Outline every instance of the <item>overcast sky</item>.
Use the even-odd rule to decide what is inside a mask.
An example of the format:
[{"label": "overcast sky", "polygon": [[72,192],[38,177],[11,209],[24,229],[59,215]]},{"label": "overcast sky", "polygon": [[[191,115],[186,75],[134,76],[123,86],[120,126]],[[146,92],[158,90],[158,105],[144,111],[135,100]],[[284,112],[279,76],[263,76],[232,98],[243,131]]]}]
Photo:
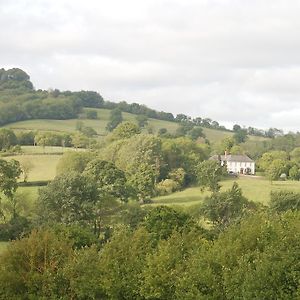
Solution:
[{"label": "overcast sky", "polygon": [[35,88],[57,88],[63,90],[97,90],[106,100],[136,102],[145,104],[149,107],[174,113],[183,113],[193,116],[209,117],[228,126],[235,123],[262,128],[274,127],[297,131],[300,129],[300,0],[129,0],[84,0],[16,0],[12,1],[0,0],[0,68],[20,67],[30,75]]}]

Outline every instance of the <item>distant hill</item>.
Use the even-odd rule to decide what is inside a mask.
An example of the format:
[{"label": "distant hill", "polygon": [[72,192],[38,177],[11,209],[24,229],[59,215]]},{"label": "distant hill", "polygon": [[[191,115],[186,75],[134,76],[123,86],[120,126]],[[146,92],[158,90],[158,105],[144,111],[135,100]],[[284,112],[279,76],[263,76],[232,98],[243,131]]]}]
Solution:
[{"label": "distant hill", "polygon": [[[47,91],[41,90],[35,90],[28,74],[22,70],[17,68],[6,70],[0,68],[0,126],[4,126],[12,128],[16,130],[32,130],[72,132],[76,130],[76,124],[79,118],[87,126],[95,129],[99,135],[106,135],[105,128],[109,118],[110,110],[117,108],[122,111],[124,120],[135,121],[136,115],[142,115],[149,118],[149,126],[152,131],[156,132],[161,128],[166,128],[169,133],[175,133],[176,129],[181,125],[195,126],[204,128],[204,132],[208,140],[213,143],[233,134],[234,133],[212,119],[199,117],[193,118],[183,114],[178,114],[175,116],[169,112],[157,111],[141,104],[135,103],[128,103],[124,101],[117,103],[105,101],[99,93],[92,91],[81,91],[77,92],[67,91],[60,91],[56,89]],[[251,136],[268,136],[276,134],[277,131],[273,129],[266,132],[250,127],[244,130]],[[98,116],[98,120],[82,119],[82,113],[89,109],[97,109]]]},{"label": "distant hill", "polygon": [[[98,135],[103,136],[107,134],[106,127],[107,123],[108,123],[111,110],[107,109],[92,109],[97,111],[98,119],[93,119],[80,118],[65,120],[54,120],[44,119],[30,120],[11,123],[5,126],[5,127],[13,129],[15,131],[33,130],[45,131],[68,132],[72,133],[76,131],[76,125],[80,120],[84,125],[95,129]],[[179,123],[149,118],[148,121],[148,127],[156,134],[160,128],[166,128],[169,133],[174,134],[176,130],[180,125]],[[207,139],[212,143],[218,142],[225,138],[233,135],[233,132],[219,130],[207,128],[203,128],[203,131]],[[124,121],[129,121],[136,122],[136,116],[138,115],[123,112],[122,114]],[[260,140],[266,138],[251,136],[250,139],[253,140]],[[85,108],[84,111],[90,110],[91,109]]]}]

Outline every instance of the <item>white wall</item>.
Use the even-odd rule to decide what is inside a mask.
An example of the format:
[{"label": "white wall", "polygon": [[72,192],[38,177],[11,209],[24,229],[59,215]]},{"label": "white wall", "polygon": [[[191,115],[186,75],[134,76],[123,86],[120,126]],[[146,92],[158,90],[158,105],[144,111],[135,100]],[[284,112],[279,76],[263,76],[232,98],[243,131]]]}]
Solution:
[{"label": "white wall", "polygon": [[255,175],[255,162],[227,162],[227,168],[228,172],[232,171],[230,172],[240,173],[240,169],[243,168],[244,170],[248,168],[252,169],[251,170],[251,174]]}]

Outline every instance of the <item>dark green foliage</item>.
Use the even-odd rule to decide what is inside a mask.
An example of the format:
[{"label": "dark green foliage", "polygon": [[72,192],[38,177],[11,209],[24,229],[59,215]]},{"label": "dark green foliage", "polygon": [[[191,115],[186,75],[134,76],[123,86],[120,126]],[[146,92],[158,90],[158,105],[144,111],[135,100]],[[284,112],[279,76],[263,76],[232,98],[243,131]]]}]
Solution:
[{"label": "dark green foliage", "polygon": [[219,182],[226,173],[226,170],[224,166],[222,167],[219,161],[211,160],[207,160],[202,162],[197,166],[197,176],[198,184],[200,185],[201,189],[207,188],[211,191],[213,192],[217,192],[220,188]]},{"label": "dark green foliage", "polygon": [[183,230],[184,226],[185,226],[189,223],[190,219],[188,215],[182,212],[176,210],[172,208],[165,206],[160,206],[150,210],[146,216],[144,221],[142,224],[156,241],[163,239],[167,239],[171,235],[173,231],[179,230]]},{"label": "dark green foliage", "polygon": [[66,224],[70,224],[74,222],[90,222],[92,218],[92,207],[98,198],[97,190],[93,182],[89,181],[79,173],[71,172],[69,174],[56,177],[47,187],[40,189],[39,193],[38,204],[39,217],[42,222],[55,222]]},{"label": "dark green foliage", "polygon": [[192,140],[196,140],[201,137],[205,138],[205,134],[203,133],[203,129],[199,127],[195,127],[189,131],[188,132],[188,136],[191,137]]},{"label": "dark green foliage", "polygon": [[29,220],[27,218],[17,215],[13,216],[8,222],[0,224],[0,241],[7,241],[14,240],[19,238],[30,231],[31,224]]},{"label": "dark green foliage", "polygon": [[101,266],[101,262],[99,257],[99,253],[96,247],[94,246],[88,248],[84,248],[80,250],[75,251],[71,260],[65,265],[64,269],[64,273],[67,278],[68,291],[65,295],[66,299],[83,299],[87,300],[98,299],[108,299],[105,293],[105,287],[103,283],[103,274]]},{"label": "dark green foliage", "polygon": [[59,161],[57,165],[57,174],[67,174],[71,172],[75,172],[82,173],[86,167],[89,162],[94,159],[96,154],[89,152],[65,152]]},{"label": "dark green foliage", "polygon": [[17,138],[13,131],[11,129],[1,128],[0,131],[0,151],[3,150],[7,150],[13,146],[17,144]]},{"label": "dark green foliage", "polygon": [[67,299],[68,285],[63,273],[63,267],[72,255],[72,244],[63,236],[57,236],[52,231],[33,231],[30,236],[11,243],[5,253],[0,256],[0,299]]},{"label": "dark green foliage", "polygon": [[242,129],[235,131],[235,132],[233,136],[234,139],[237,144],[239,144],[245,142],[247,139],[247,131],[243,129]]},{"label": "dark green foliage", "polygon": [[[155,216],[161,216],[169,229],[167,237],[153,241],[153,232],[149,232],[142,226],[133,231],[123,226],[115,229],[112,237],[100,250],[95,246],[73,250],[67,234],[59,230],[56,234],[48,230],[34,231],[29,237],[13,243],[0,255],[0,299],[172,299],[176,300],[189,299],[298,299],[300,290],[299,282],[300,278],[299,242],[300,236],[299,228],[300,224],[299,212],[280,214],[257,213],[247,217],[240,222],[230,226],[211,241],[207,240],[194,225],[187,227],[187,223],[172,210],[165,209],[164,214],[157,210]],[[154,227],[159,233],[162,227],[156,227],[157,223],[163,223],[159,217],[153,217],[150,230]]]},{"label": "dark green foliage", "polygon": [[[99,108],[103,107],[104,103],[104,101],[102,97],[99,93],[92,91],[82,91],[78,92],[74,92],[73,95],[77,98],[78,98],[81,105],[81,106],[86,107],[90,107]],[[94,112],[93,115],[94,116],[95,116]],[[87,114],[88,116],[88,111]]]},{"label": "dark green foliage", "polygon": [[59,223],[58,224],[54,224],[54,226],[52,226],[52,230],[58,235],[62,235],[66,237],[68,240],[72,241],[73,248],[78,249],[80,249],[84,247],[91,246],[98,243],[99,241],[91,229],[91,228],[86,227],[75,223],[69,224],[71,225],[66,225]]},{"label": "dark green foliage", "polygon": [[72,135],[71,135],[67,133],[45,132],[39,132],[35,134],[34,139],[34,144],[40,146],[44,147],[47,146],[56,146],[69,147],[73,145],[72,142]]},{"label": "dark green foliage", "polygon": [[123,121],[122,114],[121,110],[117,108],[115,109],[113,109],[110,114],[110,119],[108,123],[107,124],[106,128],[108,131],[112,131]]},{"label": "dark green foliage", "polygon": [[34,141],[36,133],[33,131],[21,131],[16,133],[17,141],[19,145],[34,145]]},{"label": "dark green foliage", "polygon": [[300,193],[298,193],[290,191],[282,191],[276,192],[272,191],[271,193],[270,208],[280,213],[280,212],[284,212],[290,210],[294,211],[295,210],[300,210]]},{"label": "dark green foliage", "polygon": [[98,117],[97,111],[93,110],[88,110],[86,113],[86,118],[89,119],[97,119]]},{"label": "dark green foliage", "polygon": [[214,193],[209,197],[206,198],[203,204],[202,209],[203,213],[206,217],[220,228],[224,228],[234,221],[239,220],[249,211],[255,209],[256,205],[252,202],[247,200],[242,194],[242,190],[239,188],[237,183],[235,182],[230,190],[224,192]]},{"label": "dark green foliage", "polygon": [[140,128],[135,124],[130,122],[122,122],[113,130],[112,135],[112,140],[116,140],[129,138],[137,134],[140,134],[141,132]]},{"label": "dark green foliage", "polygon": [[143,299],[140,294],[140,290],[143,283],[143,278],[142,273],[145,263],[146,256],[152,252],[153,247],[150,234],[144,228],[140,228],[133,232],[123,229],[118,231],[100,253],[100,266],[102,273],[101,280],[107,299]]},{"label": "dark green foliage", "polygon": [[142,128],[146,126],[147,124],[148,126],[148,117],[144,115],[137,115],[136,118],[137,122],[139,127]]},{"label": "dark green foliage", "polygon": [[165,179],[168,173],[173,170],[179,168],[183,168],[186,173],[185,179],[185,183],[188,184],[196,182],[197,170],[197,165],[205,159],[207,158],[206,154],[202,147],[198,144],[194,142],[189,138],[181,137],[182,138],[170,139],[162,139],[162,151],[163,159],[164,163],[162,167],[162,175]]},{"label": "dark green foliage", "polygon": [[0,159],[0,192],[3,192],[4,195],[9,198],[12,199],[14,194],[16,191],[18,186],[17,184],[17,180],[20,176],[22,171],[19,162],[15,160],[8,161]]},{"label": "dark green foliage", "polygon": [[80,131],[81,131],[81,133],[88,137],[92,137],[97,135],[97,133],[92,127],[88,127],[84,126]]},{"label": "dark green foliage", "polygon": [[123,223],[127,225],[132,229],[136,229],[144,219],[147,214],[147,210],[141,207],[139,203],[129,203],[126,208],[122,211],[122,219]]},{"label": "dark green foliage", "polygon": [[127,200],[129,195],[127,185],[127,180],[124,172],[116,167],[113,163],[105,161],[98,159],[96,159],[89,162],[86,167],[83,174],[93,182],[97,189],[99,193],[100,197],[111,196],[120,200],[125,201]]}]

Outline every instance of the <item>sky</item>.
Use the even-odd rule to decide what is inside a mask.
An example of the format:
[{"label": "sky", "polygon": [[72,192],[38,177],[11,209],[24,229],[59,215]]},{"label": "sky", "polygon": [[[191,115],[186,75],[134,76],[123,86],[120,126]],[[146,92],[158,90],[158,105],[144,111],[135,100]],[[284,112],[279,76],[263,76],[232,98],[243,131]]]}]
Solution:
[{"label": "sky", "polygon": [[297,132],[300,128],[300,0],[122,0],[29,0],[0,1],[0,66],[5,68],[18,67],[26,71],[37,89],[57,88],[61,90],[97,90],[106,100],[115,101],[139,102],[155,109],[175,113],[184,113],[193,117],[208,117],[230,128],[234,124],[264,128],[274,127]]}]

